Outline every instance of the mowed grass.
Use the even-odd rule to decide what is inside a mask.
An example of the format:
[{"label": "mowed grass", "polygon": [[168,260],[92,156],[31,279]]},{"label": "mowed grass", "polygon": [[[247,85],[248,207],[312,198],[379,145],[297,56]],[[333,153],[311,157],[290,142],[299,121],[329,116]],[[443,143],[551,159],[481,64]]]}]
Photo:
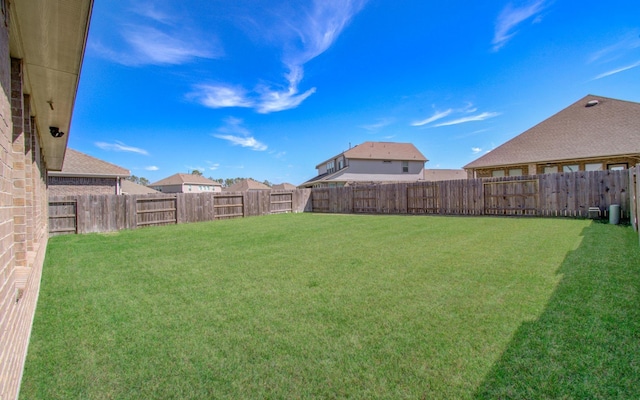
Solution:
[{"label": "mowed grass", "polygon": [[631,228],[564,219],[478,218],[288,214],[100,234],[51,238],[43,272],[42,286],[21,389],[21,399],[78,398],[86,399],[319,398],[452,398],[640,398],[640,250],[637,236]]}]

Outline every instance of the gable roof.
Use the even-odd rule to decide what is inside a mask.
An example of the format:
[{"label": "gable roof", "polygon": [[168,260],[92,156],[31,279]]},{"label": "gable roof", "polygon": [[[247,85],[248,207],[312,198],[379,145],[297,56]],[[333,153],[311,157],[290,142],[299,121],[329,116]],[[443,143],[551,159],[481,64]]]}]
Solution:
[{"label": "gable roof", "polygon": [[467,172],[463,169],[425,169],[423,172],[424,180],[429,182],[438,181],[456,180],[463,179],[467,179]]},{"label": "gable roof", "polygon": [[158,193],[158,191],[146,186],[135,183],[129,180],[124,179],[121,183],[121,190],[123,194],[147,194]]},{"label": "gable roof", "polygon": [[292,184],[285,182],[286,183],[276,184],[272,185],[271,189],[278,190],[295,190],[296,188],[296,186]]},{"label": "gable roof", "polygon": [[465,166],[464,169],[538,162],[547,162],[570,159],[575,159],[634,154],[640,154],[640,103],[626,101],[592,95],[588,95],[533,127]]},{"label": "gable roof", "polygon": [[375,142],[369,141],[363,143],[348,150],[343,154],[350,159],[365,159],[388,160],[413,160],[426,162],[427,160],[423,154],[411,143],[381,142]]},{"label": "gable roof", "polygon": [[126,177],[130,176],[130,171],[126,169],[67,147],[61,171],[50,171],[48,175],[55,176],[92,177]]},{"label": "gable roof", "polygon": [[149,185],[150,186],[169,186],[187,184],[201,185],[214,186],[223,186],[218,182],[214,181],[199,175],[189,174],[177,173],[166,178],[160,180]]},{"label": "gable roof", "polygon": [[256,181],[252,179],[246,179],[229,186],[223,190],[228,192],[237,191],[260,190],[271,190],[270,187],[262,183]]},{"label": "gable roof", "polygon": [[316,168],[320,167],[328,161],[332,160],[342,155],[349,159],[391,160],[412,161],[418,161],[427,162],[428,160],[412,143],[380,142],[367,141],[322,162],[317,165]]}]

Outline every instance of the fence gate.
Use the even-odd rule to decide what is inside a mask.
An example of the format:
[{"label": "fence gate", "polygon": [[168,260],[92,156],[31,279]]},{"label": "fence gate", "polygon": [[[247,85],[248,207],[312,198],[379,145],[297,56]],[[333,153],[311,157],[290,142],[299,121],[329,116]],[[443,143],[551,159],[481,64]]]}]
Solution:
[{"label": "fence gate", "polygon": [[538,180],[518,180],[514,181],[508,181],[486,182],[483,184],[484,188],[484,213],[487,215],[538,215],[539,193]]},{"label": "fence gate", "polygon": [[159,225],[172,224],[177,224],[177,197],[158,197],[156,198],[140,198],[136,200],[136,218],[137,226]]},{"label": "fence gate", "polygon": [[293,211],[293,192],[279,193],[278,192],[274,193],[272,192],[270,196],[270,213],[289,213]]},{"label": "fence gate", "polygon": [[320,188],[316,189],[313,189],[311,194],[312,200],[312,208],[314,212],[330,212],[329,199],[330,194],[329,189]]},{"label": "fence gate", "polygon": [[438,185],[416,185],[407,187],[407,209],[409,214],[436,214],[439,212],[438,207]]},{"label": "fence gate", "polygon": [[65,234],[77,234],[77,200],[70,200],[68,201],[55,201],[49,202],[49,232],[50,236]]},{"label": "fence gate", "polygon": [[352,209],[354,213],[377,213],[377,199],[378,197],[376,187],[366,187],[362,188],[356,187],[353,190],[353,204]]},{"label": "fence gate", "polygon": [[216,195],[214,198],[214,219],[233,218],[240,217],[244,217],[244,199],[242,195]]}]

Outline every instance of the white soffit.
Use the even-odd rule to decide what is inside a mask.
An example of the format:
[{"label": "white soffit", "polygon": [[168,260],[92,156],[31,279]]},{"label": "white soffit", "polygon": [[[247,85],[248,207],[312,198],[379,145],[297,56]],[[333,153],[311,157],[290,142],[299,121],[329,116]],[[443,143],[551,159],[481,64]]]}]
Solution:
[{"label": "white soffit", "polygon": [[[86,42],[93,0],[10,0],[10,51],[12,57],[22,59],[24,76],[24,92],[30,95],[31,103],[31,115],[35,117],[40,137],[47,169],[52,170],[60,170],[64,159],[73,109]],[[48,130],[52,125],[66,134],[60,138],[53,138]]]}]

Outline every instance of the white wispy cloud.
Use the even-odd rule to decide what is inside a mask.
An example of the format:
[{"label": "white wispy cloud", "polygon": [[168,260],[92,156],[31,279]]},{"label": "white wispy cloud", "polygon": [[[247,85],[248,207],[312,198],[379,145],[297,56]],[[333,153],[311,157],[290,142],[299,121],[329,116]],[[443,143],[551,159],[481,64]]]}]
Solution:
[{"label": "white wispy cloud", "polygon": [[146,170],[149,171],[158,171],[159,169],[159,167],[155,166],[148,166],[143,168]]},{"label": "white wispy cloud", "polygon": [[517,7],[510,3],[502,10],[496,21],[494,37],[492,43],[493,47],[493,51],[499,51],[517,32],[517,27],[524,22],[534,17],[534,22],[539,22],[540,18],[539,14],[544,8],[545,0],[536,0],[520,7]]},{"label": "white wispy cloud", "polygon": [[187,95],[187,98],[193,99],[199,103],[207,107],[212,108],[237,107],[253,107],[254,105],[253,100],[249,99],[245,90],[242,88],[220,85],[197,85],[192,92]]},{"label": "white wispy cloud", "polygon": [[315,87],[308,90],[301,94],[298,94],[298,85],[303,76],[302,66],[292,66],[290,71],[286,76],[288,83],[288,89],[279,91],[263,86],[256,88],[260,95],[258,104],[256,108],[258,112],[263,114],[295,108],[316,91]]},{"label": "white wispy cloud", "polygon": [[277,152],[275,151],[271,151],[269,154],[273,155],[274,158],[279,159],[280,159],[286,155],[286,152],[284,151]]},{"label": "white wispy cloud", "polygon": [[608,71],[604,73],[598,75],[591,80],[596,80],[613,75],[632,69],[637,67],[640,66],[640,61],[637,62],[627,66]]},{"label": "white wispy cloud", "polygon": [[208,161],[205,162],[208,164],[208,169],[211,170],[217,170],[220,166],[220,164],[219,163],[215,163]]},{"label": "white wispy cloud", "polygon": [[168,14],[165,10],[161,10],[156,3],[152,2],[145,2],[141,1],[134,4],[131,10],[135,13],[139,15],[150,19],[157,22],[165,24],[171,24],[172,19],[169,13]]},{"label": "white wispy cloud", "polygon": [[483,113],[471,116],[459,118],[454,120],[444,122],[434,125],[436,127],[448,126],[460,124],[469,122],[486,120],[487,119],[493,118],[501,114],[497,112],[483,112]]},{"label": "white wispy cloud", "polygon": [[614,43],[595,52],[590,55],[587,61],[588,63],[601,62],[609,62],[619,58],[620,57],[635,49],[640,48],[640,29],[635,29],[628,32]]},{"label": "white wispy cloud", "polygon": [[140,148],[129,146],[119,141],[114,142],[116,143],[96,142],[95,141],[94,145],[104,150],[110,151],[125,152],[131,152],[140,154],[144,155],[148,155],[148,152],[145,150]]},{"label": "white wispy cloud", "polygon": [[142,3],[129,10],[123,18],[129,21],[125,24],[114,24],[115,36],[104,41],[98,39],[90,41],[90,48],[105,58],[117,63],[129,66],[160,65],[178,65],[188,63],[200,58],[210,59],[223,57],[224,51],[216,36],[208,35],[206,41],[199,39],[202,35],[192,29],[189,21],[183,21],[172,15],[170,10],[162,10],[154,3]]},{"label": "white wispy cloud", "polygon": [[412,126],[423,126],[428,124],[446,117],[450,115],[453,111],[453,109],[449,109],[444,111],[435,113],[431,116],[423,120],[411,123]]},{"label": "white wispy cloud", "polygon": [[289,46],[284,62],[289,65],[302,65],[326,51],[336,40],[351,20],[366,4],[367,0],[314,0],[310,10],[304,10],[300,13],[301,17],[292,21],[288,21],[290,29],[298,36],[300,47]]},{"label": "white wispy cloud", "polygon": [[473,154],[477,154],[481,152],[482,150],[482,148],[478,147],[472,147],[472,149],[471,149]]},{"label": "white wispy cloud", "polygon": [[132,52],[129,57],[125,57],[121,60],[131,65],[149,64],[162,65],[174,65],[183,64],[191,61],[196,58],[216,58],[222,55],[221,51],[210,48],[206,48],[202,43],[184,38],[180,38],[156,28],[147,26],[131,26],[124,29],[123,36],[126,42],[130,45]]},{"label": "white wispy cloud", "polygon": [[377,131],[385,127],[390,125],[395,122],[395,118],[381,118],[383,119],[378,119],[376,123],[364,125],[360,126],[360,127],[369,131]]},{"label": "white wispy cloud", "polygon": [[233,145],[238,145],[242,147],[246,147],[256,151],[263,151],[267,150],[268,146],[254,138],[249,130],[242,126],[243,121],[232,117],[225,120],[225,126],[218,128],[217,133],[213,135],[214,137],[228,141]]},{"label": "white wispy cloud", "polygon": [[244,147],[248,147],[256,151],[263,151],[267,149],[267,146],[257,140],[253,137],[244,137],[229,135],[216,134],[215,137],[217,138],[226,140],[230,142],[234,145],[238,145]]},{"label": "white wispy cloud", "polygon": [[[282,48],[282,64],[285,70],[283,76],[285,84],[278,86],[261,84],[250,90],[235,88],[234,93],[224,93],[218,90],[211,94],[211,89],[218,87],[204,85],[196,86],[193,98],[204,106],[213,108],[226,107],[252,107],[259,113],[266,114],[295,108],[316,92],[315,86],[305,90],[299,89],[304,76],[304,65],[330,48],[351,20],[366,4],[366,0],[314,0],[309,7],[295,7],[295,13],[279,12],[275,6],[270,15],[275,16],[275,21],[266,24],[257,18],[251,28],[264,31],[269,38],[275,37],[280,41],[276,44]],[[220,97],[224,100],[230,97],[230,101],[215,101]]]}]

